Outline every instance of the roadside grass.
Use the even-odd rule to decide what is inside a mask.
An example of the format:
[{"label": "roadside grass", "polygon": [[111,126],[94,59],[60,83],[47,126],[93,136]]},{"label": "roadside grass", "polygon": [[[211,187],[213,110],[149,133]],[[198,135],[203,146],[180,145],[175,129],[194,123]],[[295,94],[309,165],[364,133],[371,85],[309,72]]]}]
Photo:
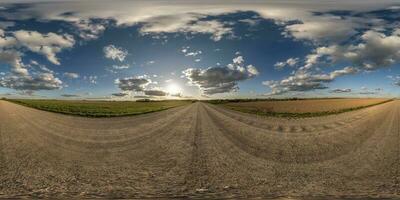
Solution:
[{"label": "roadside grass", "polygon": [[186,105],[191,103],[191,101],[183,100],[175,100],[155,101],[145,102],[123,101],[95,101],[73,100],[44,100],[22,99],[7,99],[7,101],[41,110],[64,114],[81,116],[88,117],[111,117],[126,116],[135,115],[160,111],[175,107],[180,106]]},{"label": "roadside grass", "polygon": [[267,111],[259,109],[256,110],[252,109],[248,109],[241,107],[237,107],[230,105],[225,105],[225,103],[216,103],[219,105],[229,109],[246,113],[254,114],[264,116],[272,117],[293,118],[303,118],[318,117],[337,114],[353,111],[362,109],[382,104],[393,101],[395,99],[390,99],[381,102],[368,105],[355,107],[336,110],[319,112],[305,112],[301,113],[281,112],[275,112]]}]

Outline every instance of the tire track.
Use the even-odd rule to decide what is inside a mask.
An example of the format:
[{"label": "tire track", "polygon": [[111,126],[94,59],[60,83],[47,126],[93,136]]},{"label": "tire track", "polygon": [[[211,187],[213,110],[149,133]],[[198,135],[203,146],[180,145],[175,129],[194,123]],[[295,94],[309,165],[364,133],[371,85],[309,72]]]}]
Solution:
[{"label": "tire track", "polygon": [[193,134],[192,147],[191,159],[189,167],[189,171],[186,178],[186,184],[188,188],[189,192],[196,192],[196,190],[201,192],[206,190],[208,186],[208,178],[209,174],[207,166],[207,155],[205,150],[204,135],[202,128],[203,124],[202,123],[202,118],[203,110],[201,109],[199,103],[196,106],[196,115],[195,124],[190,132]]},{"label": "tire track", "polygon": [[[230,140],[245,151],[254,156],[277,162],[302,163],[321,162],[343,155],[356,149],[374,133],[373,126],[370,125],[373,120],[369,120],[364,123],[348,127],[346,129],[342,127],[323,132],[312,132],[316,135],[312,137],[293,137],[289,134],[285,135],[267,132],[250,126],[246,126],[240,122],[234,120],[224,119],[215,112],[208,106],[207,111],[221,132]],[[353,136],[359,138],[359,140],[352,140]]]}]

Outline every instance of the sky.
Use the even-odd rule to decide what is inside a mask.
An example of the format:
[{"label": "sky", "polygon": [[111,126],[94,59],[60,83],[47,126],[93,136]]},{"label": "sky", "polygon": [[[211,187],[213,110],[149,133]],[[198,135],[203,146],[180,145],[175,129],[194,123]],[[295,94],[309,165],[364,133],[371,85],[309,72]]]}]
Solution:
[{"label": "sky", "polygon": [[400,1],[380,0],[379,4],[371,0],[279,0],[274,1],[246,0],[205,1],[183,0],[112,1],[92,0],[75,1],[3,0],[0,4],[0,97],[15,98],[92,99],[134,100],[143,98],[168,99],[262,98],[315,97],[400,97]]}]

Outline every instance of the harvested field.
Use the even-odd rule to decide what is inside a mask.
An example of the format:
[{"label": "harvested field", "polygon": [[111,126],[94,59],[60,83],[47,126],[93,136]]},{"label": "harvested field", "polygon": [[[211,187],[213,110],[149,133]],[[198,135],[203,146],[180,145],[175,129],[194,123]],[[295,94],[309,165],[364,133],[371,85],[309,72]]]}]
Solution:
[{"label": "harvested field", "polygon": [[366,107],[372,105],[374,105],[388,101],[391,99],[381,99],[375,98],[373,99],[320,99],[298,100],[278,101],[268,100],[264,101],[244,102],[227,103],[223,104],[226,107],[234,110],[251,113],[259,114],[263,115],[282,116],[290,116],[294,117],[299,116],[319,116],[328,114],[332,114],[344,112]]},{"label": "harvested field", "polygon": [[233,111],[219,106],[199,102],[158,112],[128,117],[106,118],[85,118],[58,114],[34,109],[5,101],[0,101],[0,197],[5,198],[135,198],[139,199],[148,198],[234,198],[272,198],[299,197],[307,199],[337,199],[400,198],[400,101],[394,101],[351,112],[315,118],[292,119],[265,117]]},{"label": "harvested field", "polygon": [[153,112],[167,109],[179,106],[186,105],[191,103],[191,101],[180,101],[176,100],[162,101],[140,102],[128,101],[90,101],[68,100],[43,100],[21,99],[16,100],[9,100],[9,101],[34,108],[42,110],[65,114],[76,115],[88,117],[110,117],[123,116],[134,115]]}]

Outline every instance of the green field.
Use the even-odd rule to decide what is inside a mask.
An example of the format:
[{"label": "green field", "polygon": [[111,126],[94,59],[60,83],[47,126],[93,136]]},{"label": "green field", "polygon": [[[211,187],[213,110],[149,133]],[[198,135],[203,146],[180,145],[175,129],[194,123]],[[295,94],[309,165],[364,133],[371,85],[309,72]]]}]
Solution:
[{"label": "green field", "polygon": [[42,110],[59,113],[89,117],[108,117],[125,116],[141,114],[164,110],[167,109],[179,106],[186,105],[191,103],[191,101],[177,100],[143,102],[125,101],[93,101],[71,100],[49,100],[15,99],[7,100],[15,103],[22,105]]}]

